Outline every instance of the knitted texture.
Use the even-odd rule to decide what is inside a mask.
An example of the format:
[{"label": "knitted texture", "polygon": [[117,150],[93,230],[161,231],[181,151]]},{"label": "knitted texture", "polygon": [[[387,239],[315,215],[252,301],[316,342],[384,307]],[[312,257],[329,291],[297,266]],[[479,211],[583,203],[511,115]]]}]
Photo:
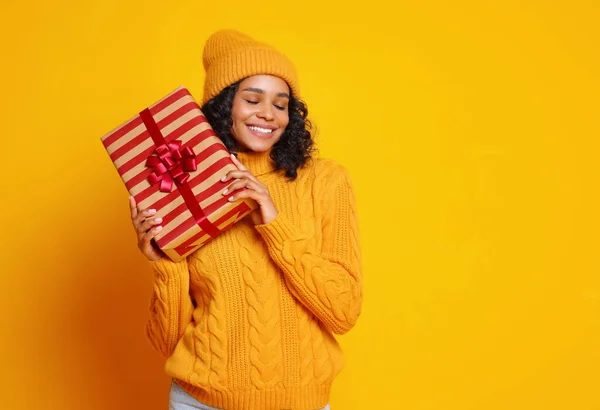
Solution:
[{"label": "knitted texture", "polygon": [[299,97],[299,89],[296,70],[292,62],[283,54],[269,45],[259,42],[240,32],[233,30],[221,30],[210,36],[205,44],[203,54],[203,64],[206,74],[202,105],[217,95],[226,87],[249,76],[264,74],[274,75],[286,81],[295,96]]},{"label": "knitted texture", "polygon": [[324,407],[328,403],[331,384],[344,365],[343,355],[332,333],[343,334],[354,326],[360,314],[362,302],[361,256],[355,198],[347,169],[331,160],[312,159],[300,170],[296,181],[288,181],[274,166],[267,153],[239,153],[239,158],[268,188],[279,213],[269,224],[253,226],[249,217],[244,219],[181,262],[175,264],[166,258],[150,263],[156,275],[147,332],[153,346],[167,359],[165,369],[183,389],[200,401],[214,407],[239,410],[270,409],[312,409]]}]

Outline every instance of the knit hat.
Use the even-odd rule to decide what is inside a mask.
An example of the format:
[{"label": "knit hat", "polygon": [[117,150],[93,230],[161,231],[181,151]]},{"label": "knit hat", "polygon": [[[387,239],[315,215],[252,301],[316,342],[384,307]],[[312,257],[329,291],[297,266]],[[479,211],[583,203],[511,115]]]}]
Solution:
[{"label": "knit hat", "polygon": [[226,87],[240,80],[253,75],[267,74],[279,77],[286,81],[295,97],[299,97],[299,91],[296,71],[292,62],[283,54],[269,45],[259,42],[244,34],[235,30],[221,30],[210,36],[206,42],[203,53],[203,63],[206,74],[204,88],[203,105],[217,95]]}]

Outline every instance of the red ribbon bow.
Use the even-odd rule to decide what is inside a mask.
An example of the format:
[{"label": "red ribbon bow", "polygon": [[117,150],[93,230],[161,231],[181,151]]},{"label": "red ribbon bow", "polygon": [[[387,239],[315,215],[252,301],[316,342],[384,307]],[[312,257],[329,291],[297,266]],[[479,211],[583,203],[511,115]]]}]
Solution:
[{"label": "red ribbon bow", "polygon": [[149,175],[148,180],[152,186],[160,181],[160,192],[171,192],[174,182],[180,185],[185,183],[188,180],[190,171],[196,171],[197,168],[194,151],[189,146],[182,150],[181,149],[182,142],[177,139],[167,144],[162,144],[155,149],[156,155],[152,155],[147,159],[146,166],[153,168],[153,172]]}]

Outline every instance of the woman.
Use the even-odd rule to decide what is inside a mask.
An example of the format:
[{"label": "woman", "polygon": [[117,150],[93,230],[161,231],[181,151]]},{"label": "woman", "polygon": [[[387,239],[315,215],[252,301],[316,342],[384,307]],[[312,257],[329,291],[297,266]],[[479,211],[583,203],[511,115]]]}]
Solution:
[{"label": "woman", "polygon": [[306,107],[300,100],[295,70],[291,62],[280,52],[237,31],[225,30],[212,34],[204,47],[203,60],[206,76],[202,111],[230,152],[238,170],[229,172],[222,179],[231,183],[222,195],[244,188],[230,198],[231,202],[248,196],[260,205],[253,213],[179,263],[172,262],[154,247],[152,239],[161,229],[161,220],[153,218],[154,210],[137,211],[135,202],[130,198],[132,220],[137,232],[139,249],[150,261],[155,277],[147,334],[152,344],[166,359],[165,371],[173,378],[170,399],[170,409],[328,409],[332,382],[343,366],[343,355],[332,333],[343,334],[354,326],[360,313],[362,298],[361,260],[355,201],[348,171],[333,161],[315,158]]}]

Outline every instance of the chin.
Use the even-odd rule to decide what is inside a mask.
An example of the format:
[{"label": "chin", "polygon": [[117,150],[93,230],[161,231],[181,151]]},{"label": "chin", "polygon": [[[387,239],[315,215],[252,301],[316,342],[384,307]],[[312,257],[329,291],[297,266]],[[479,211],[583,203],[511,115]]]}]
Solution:
[{"label": "chin", "polygon": [[272,147],[272,145],[255,144],[251,144],[247,147],[250,151],[259,153],[268,152]]},{"label": "chin", "polygon": [[277,141],[265,141],[257,140],[253,138],[250,141],[244,142],[243,146],[249,150],[255,152],[266,152],[270,150]]}]

